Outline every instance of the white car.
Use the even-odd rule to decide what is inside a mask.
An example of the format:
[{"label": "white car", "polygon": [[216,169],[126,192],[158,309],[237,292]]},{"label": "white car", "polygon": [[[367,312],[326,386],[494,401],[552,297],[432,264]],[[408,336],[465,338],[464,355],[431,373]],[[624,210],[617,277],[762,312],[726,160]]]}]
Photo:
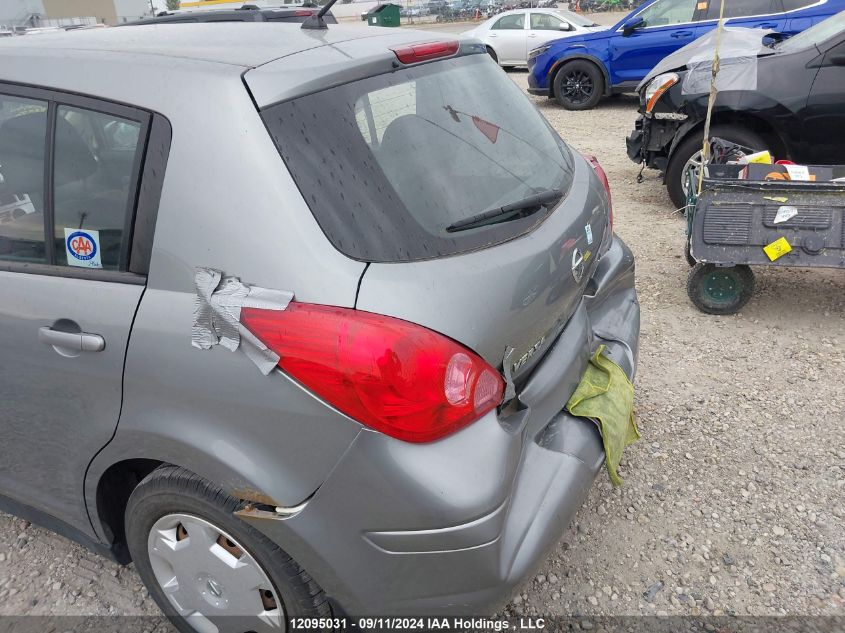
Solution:
[{"label": "white car", "polygon": [[461,35],[479,39],[485,44],[491,56],[503,67],[526,66],[529,51],[550,41],[581,33],[607,29],[590,20],[567,10],[536,8],[538,9],[520,9],[508,11],[498,14]]}]

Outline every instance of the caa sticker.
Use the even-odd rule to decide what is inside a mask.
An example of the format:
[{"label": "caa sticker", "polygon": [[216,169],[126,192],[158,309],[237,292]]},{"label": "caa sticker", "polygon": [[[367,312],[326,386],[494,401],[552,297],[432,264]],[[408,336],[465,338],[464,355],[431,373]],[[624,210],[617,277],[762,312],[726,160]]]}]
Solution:
[{"label": "caa sticker", "polygon": [[64,228],[67,263],[71,266],[90,268],[102,268],[101,257],[99,242],[99,232],[95,230],[85,230]]}]

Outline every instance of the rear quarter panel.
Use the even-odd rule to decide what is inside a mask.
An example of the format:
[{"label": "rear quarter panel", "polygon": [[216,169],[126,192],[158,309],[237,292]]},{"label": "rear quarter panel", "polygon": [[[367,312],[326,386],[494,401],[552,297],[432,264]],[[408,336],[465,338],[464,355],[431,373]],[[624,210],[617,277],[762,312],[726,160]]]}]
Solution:
[{"label": "rear quarter panel", "polygon": [[113,440],[94,458],[86,480],[86,497],[92,505],[100,476],[111,465],[126,459],[145,458],[177,464],[221,485],[230,492],[253,490],[276,505],[294,505],[306,498],[320,485],[361,426],[327,407],[277,371],[265,377],[241,351],[231,352],[219,346],[204,351],[191,347],[195,295],[194,278],[196,267],[209,267],[240,278],[246,284],[292,291],[297,300],[352,307],[363,265],[337,253],[323,235],[289,175],[241,79],[242,68],[232,66],[210,74],[184,67],[182,72],[137,69],[135,80],[147,92],[127,98],[163,113],[172,125],[172,140],[159,210],[147,286],[138,311],[127,352],[121,420]]}]

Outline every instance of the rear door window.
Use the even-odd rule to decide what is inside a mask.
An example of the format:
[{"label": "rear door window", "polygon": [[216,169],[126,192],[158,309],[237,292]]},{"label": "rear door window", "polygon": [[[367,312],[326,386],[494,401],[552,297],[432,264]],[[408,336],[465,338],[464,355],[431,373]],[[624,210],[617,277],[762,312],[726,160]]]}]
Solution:
[{"label": "rear door window", "polygon": [[524,29],[525,18],[524,14],[515,14],[502,17],[490,28],[493,30],[520,30]]},{"label": "rear door window", "polygon": [[57,114],[53,171],[54,197],[54,235],[56,243],[56,264],[117,270],[128,253],[128,224],[132,216],[135,176],[140,157],[140,123],[96,111],[60,105]]},{"label": "rear door window", "polygon": [[343,253],[363,261],[409,261],[439,257],[483,248],[515,238],[536,227],[553,209],[456,233],[446,229],[455,223],[550,190],[568,191],[572,175],[572,153],[518,88],[484,55],[473,55],[409,68],[347,84],[271,106],[261,113],[298,187],[327,237]]},{"label": "rear door window", "polygon": [[[64,95],[37,88],[6,86],[9,94],[0,93],[0,261],[6,261],[8,270],[20,270],[20,264],[40,264],[48,267],[25,269],[43,274],[57,274],[55,267],[112,271],[128,272],[144,156],[150,125],[150,115],[130,107],[102,102],[82,96]],[[131,270],[146,272],[148,246],[154,221],[160,178],[153,172],[145,189],[143,222],[136,242],[138,262]],[[169,142],[169,126],[164,141],[161,132],[156,135],[157,147]],[[63,275],[76,276],[80,274],[62,271]]]},{"label": "rear door window", "polygon": [[[724,13],[724,18],[733,18],[766,15],[774,13],[779,13],[783,11],[783,6],[780,0],[734,0],[731,2],[725,2]],[[720,0],[710,0],[705,19],[719,19],[720,15]]]},{"label": "rear door window", "polygon": [[784,10],[789,11],[796,10],[810,6],[818,3],[818,0],[782,0]]}]

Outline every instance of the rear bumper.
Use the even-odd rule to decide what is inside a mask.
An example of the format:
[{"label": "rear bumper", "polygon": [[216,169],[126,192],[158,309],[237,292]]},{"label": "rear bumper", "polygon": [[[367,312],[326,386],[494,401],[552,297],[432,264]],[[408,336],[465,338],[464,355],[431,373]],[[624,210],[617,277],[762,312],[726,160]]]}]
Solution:
[{"label": "rear bumper", "polygon": [[456,434],[434,443],[422,445],[405,444],[374,432],[362,431],[324,484],[297,515],[287,519],[251,517],[244,518],[284,548],[320,583],[330,597],[349,615],[485,613],[493,611],[527,575],[533,572],[567,527],[603,467],[603,444],[594,424],[568,415],[563,409],[585,369],[591,352],[600,344],[606,344],[611,357],[633,378],[636,362],[639,327],[639,307],[634,286],[634,265],[631,251],[617,238],[601,259],[584,298],[560,336],[519,393],[521,409],[504,418],[491,413]]}]

